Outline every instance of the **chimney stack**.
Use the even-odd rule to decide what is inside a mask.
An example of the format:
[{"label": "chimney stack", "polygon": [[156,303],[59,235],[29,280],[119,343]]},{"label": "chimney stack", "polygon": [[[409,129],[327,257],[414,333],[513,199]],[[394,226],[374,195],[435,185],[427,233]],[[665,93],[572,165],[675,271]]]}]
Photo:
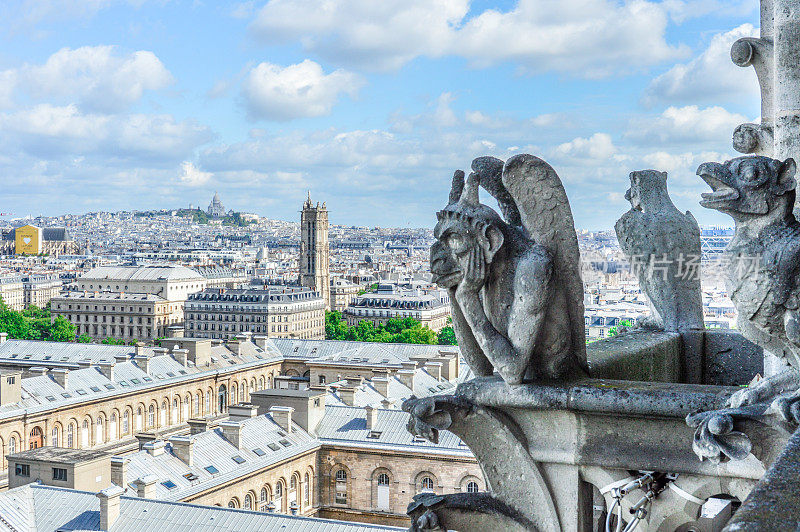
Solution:
[{"label": "chimney stack", "polygon": [[86,369],[92,367],[92,360],[88,359],[83,359],[78,362],[79,368],[80,369]]},{"label": "chimney stack", "polygon": [[227,348],[234,353],[233,354],[237,356],[241,354],[241,343],[240,338],[236,337],[231,339],[227,343]]},{"label": "chimney stack", "polygon": [[172,447],[172,453],[188,466],[193,467],[193,451],[194,439],[189,436],[174,436],[169,440]]},{"label": "chimney stack", "polygon": [[62,368],[58,368],[50,370],[50,374],[55,382],[59,385],[66,390],[67,389],[68,377],[69,370]]},{"label": "chimney stack", "polygon": [[108,379],[112,382],[114,379],[114,370],[115,362],[111,362],[103,360],[98,364],[98,368],[100,372]]},{"label": "chimney stack", "polygon": [[147,453],[154,457],[156,457],[164,454],[165,450],[165,441],[156,439],[156,440],[145,443],[142,447]]},{"label": "chimney stack", "polygon": [[413,370],[407,370],[403,369],[396,372],[396,377],[407,387],[413,391],[413,382],[415,371]]},{"label": "chimney stack", "polygon": [[347,382],[347,386],[349,387],[356,388],[360,386],[363,382],[363,377],[357,375],[355,376],[346,376],[345,378]]},{"label": "chimney stack", "polygon": [[151,499],[154,497],[156,489],[155,485],[158,480],[158,476],[151,474],[146,475],[146,476],[136,479],[133,483],[137,490],[137,496],[140,498]]},{"label": "chimney stack", "polygon": [[143,353],[143,354],[135,356],[134,360],[138,368],[145,373],[149,375],[149,366],[150,358],[149,354]]},{"label": "chimney stack", "polygon": [[127,471],[129,459],[119,456],[113,456],[111,459],[111,482],[116,485],[124,488],[127,484]]},{"label": "chimney stack", "polygon": [[347,386],[343,386],[338,388],[338,394],[343,403],[348,406],[354,406],[355,398],[355,388]]},{"label": "chimney stack", "polygon": [[376,425],[377,415],[377,409],[369,405],[368,404],[365,408],[366,428],[369,430],[374,430]]},{"label": "chimney stack", "polygon": [[253,341],[258,347],[262,349],[266,349],[267,342],[268,340],[268,336],[264,335],[257,335],[253,336]]},{"label": "chimney stack", "polygon": [[228,411],[230,421],[240,421],[256,417],[258,413],[258,407],[255,405],[247,403],[241,403],[243,404],[229,406]]},{"label": "chimney stack", "polygon": [[190,427],[190,435],[200,434],[206,432],[209,428],[209,423],[207,419],[203,418],[195,418],[193,419],[189,419],[187,423]]},{"label": "chimney stack", "polygon": [[142,342],[137,342],[135,345],[135,357],[143,356],[144,352],[144,348],[145,344]]},{"label": "chimney stack", "polygon": [[224,436],[232,445],[238,449],[242,448],[241,436],[242,428],[242,424],[235,421],[226,421],[219,424]]},{"label": "chimney stack", "polygon": [[372,382],[373,387],[382,395],[386,398],[388,395],[388,386],[389,380],[385,377],[373,377]]},{"label": "chimney stack", "polygon": [[101,491],[97,495],[100,501],[100,526],[101,530],[110,530],[119,516],[120,510],[120,498],[125,490],[121,487],[113,485]]},{"label": "chimney stack", "polygon": [[189,351],[186,349],[174,348],[172,352],[175,360],[180,364],[185,367],[187,364]]},{"label": "chimney stack", "polygon": [[425,370],[433,377],[438,381],[442,380],[441,376],[442,374],[442,363],[440,362],[427,361],[425,364]]},{"label": "chimney stack", "polygon": [[294,411],[293,407],[275,405],[270,408],[269,413],[272,418],[285,432],[290,433],[292,432],[292,414]]},{"label": "chimney stack", "polygon": [[47,372],[47,368],[42,366],[36,366],[29,368],[27,371],[28,376],[34,377],[35,376],[42,376],[46,374]]}]

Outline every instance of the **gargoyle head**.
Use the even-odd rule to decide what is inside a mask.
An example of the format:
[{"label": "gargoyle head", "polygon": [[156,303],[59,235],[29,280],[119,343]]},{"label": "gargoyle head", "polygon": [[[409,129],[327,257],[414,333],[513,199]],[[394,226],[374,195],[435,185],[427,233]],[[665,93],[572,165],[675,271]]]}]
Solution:
[{"label": "gargoyle head", "polygon": [[481,249],[481,255],[486,263],[490,264],[505,240],[503,229],[505,223],[495,211],[479,202],[478,193],[479,179],[475,173],[471,174],[465,186],[463,171],[457,171],[454,175],[449,204],[437,214],[438,222],[434,230],[434,235],[437,240],[431,248],[430,262],[433,281],[445,289],[457,286],[471,266],[469,260],[477,246]]},{"label": "gargoyle head", "polygon": [[624,198],[631,203],[632,209],[642,211],[657,204],[665,197],[667,197],[667,189],[666,182],[667,176],[666,172],[661,172],[654,170],[642,170],[629,173],[631,185]]},{"label": "gargoyle head", "polygon": [[713,192],[702,194],[701,206],[714,209],[731,215],[736,221],[741,221],[775,212],[779,210],[791,212],[795,197],[795,183],[794,176],[796,168],[795,161],[790,158],[783,162],[763,156],[745,156],[730,160],[722,164],[713,162],[701,164],[696,173],[711,187]]}]

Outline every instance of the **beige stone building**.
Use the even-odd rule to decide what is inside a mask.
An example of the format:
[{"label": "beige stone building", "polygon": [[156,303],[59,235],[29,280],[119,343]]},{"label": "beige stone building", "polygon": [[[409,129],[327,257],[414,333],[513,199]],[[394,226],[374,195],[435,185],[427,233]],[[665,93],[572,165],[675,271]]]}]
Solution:
[{"label": "beige stone building", "polygon": [[[407,414],[396,408],[405,396],[420,396],[452,388],[459,379],[457,350],[442,347],[265,338],[245,335],[223,343],[206,339],[171,338],[155,348],[1,340],[0,368],[6,368],[0,386],[0,467],[23,461],[20,452],[41,447],[108,452],[112,482],[123,487],[129,495],[155,499],[407,526],[405,507],[413,494],[423,489],[443,493],[486,488],[480,470],[470,452],[451,435],[436,445],[414,438],[406,430]],[[276,389],[283,377],[306,383],[298,390]],[[49,451],[40,466],[53,469],[53,456]],[[312,377],[328,384],[309,387]]]},{"label": "beige stone building", "polygon": [[24,277],[16,275],[0,276],[0,297],[8,308],[19,312],[25,308],[24,283]]},{"label": "beige stone building", "polygon": [[60,295],[63,288],[63,282],[60,278],[54,277],[36,277],[32,276],[26,278],[23,283],[24,301],[25,308],[32,306],[43,308],[49,304],[52,299]]},{"label": "beige stone building", "polygon": [[146,265],[144,266],[102,266],[94,268],[79,277],[75,283],[77,290],[90,292],[99,291],[152,294],[172,302],[180,303],[181,307],[190,294],[203,290],[207,283],[206,279],[198,272],[182,266],[172,265]]},{"label": "beige stone building", "polygon": [[330,285],[330,301],[329,306],[330,310],[335,311],[343,312],[361,289],[359,285],[353,283],[341,277],[331,278]]},{"label": "beige stone building", "polygon": [[264,334],[277,338],[323,339],[325,335],[324,328],[324,311],[325,303],[317,292],[303,287],[270,286],[264,289],[249,288],[235,289],[211,288],[190,296],[186,304],[185,317],[185,334],[190,337],[222,339],[230,338],[243,333]]},{"label": "beige stone building", "polygon": [[407,286],[395,284],[380,283],[375,292],[369,292],[353,298],[343,314],[349,326],[357,325],[362,320],[371,321],[374,325],[383,324],[392,319],[414,318],[423,325],[437,332],[447,325],[450,317],[450,301],[448,293],[444,290],[429,286]]},{"label": "beige stone building", "polygon": [[99,292],[68,292],[51,300],[51,314],[65,317],[75,326],[77,335],[87,334],[95,339],[114,338],[129,341],[140,341],[151,342],[157,338],[167,336],[167,328],[183,321],[181,305],[152,294],[115,292]]}]

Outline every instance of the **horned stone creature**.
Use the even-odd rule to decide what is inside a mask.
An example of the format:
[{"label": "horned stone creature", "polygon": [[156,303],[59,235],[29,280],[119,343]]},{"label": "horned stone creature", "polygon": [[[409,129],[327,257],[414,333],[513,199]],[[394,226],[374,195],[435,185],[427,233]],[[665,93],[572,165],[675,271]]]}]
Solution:
[{"label": "horned stone creature", "polygon": [[[435,283],[450,291],[454,329],[462,353],[477,376],[490,376],[495,369],[508,384],[518,384],[526,380],[559,379],[586,370],[583,296],[577,240],[568,200],[558,175],[545,161],[530,155],[518,155],[505,162],[489,156],[473,160],[471,173],[465,183],[463,171],[455,172],[448,205],[439,213],[434,235],[437,239],[431,250],[431,269]],[[484,187],[497,201],[504,217],[479,201],[479,187]]]},{"label": "horned stone creature", "polygon": [[723,163],[703,163],[696,172],[714,191],[703,195],[701,205],[729,214],[735,221],[735,234],[726,250],[730,263],[726,278],[726,288],[738,312],[738,325],[744,336],[787,363],[790,368],[737,392],[731,397],[730,406],[738,407],[775,399],[772,406],[788,421],[800,420],[800,311],[800,224],[792,212],[795,201],[795,162],[792,158],[782,161],[760,156],[745,156]]},{"label": "horned stone creature", "polygon": [[631,209],[617,221],[615,228],[620,246],[627,257],[651,306],[652,314],[640,324],[646,328],[674,331],[704,328],[700,279],[701,244],[699,226],[690,212],[681,213],[672,202],[667,191],[667,173],[653,170],[634,171],[630,175],[631,185],[625,196],[631,202]]}]

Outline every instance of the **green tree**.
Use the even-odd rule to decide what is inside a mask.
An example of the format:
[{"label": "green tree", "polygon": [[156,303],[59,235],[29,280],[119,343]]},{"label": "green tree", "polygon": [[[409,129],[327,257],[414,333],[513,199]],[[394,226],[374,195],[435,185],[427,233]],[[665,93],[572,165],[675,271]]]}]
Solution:
[{"label": "green tree", "polygon": [[77,339],[77,343],[90,343],[93,341],[92,337],[87,334],[83,333],[85,334],[81,334]]},{"label": "green tree", "polygon": [[617,335],[632,327],[633,323],[629,320],[621,320],[618,325],[610,327],[608,333],[608,337],[612,337]]},{"label": "green tree", "polygon": [[103,344],[110,345],[122,345],[124,346],[126,344],[124,340],[111,337],[109,337],[104,339],[100,342]]},{"label": "green tree", "polygon": [[440,345],[457,345],[457,341],[455,335],[454,330],[452,326],[448,325],[443,328],[437,335],[437,343]]}]

